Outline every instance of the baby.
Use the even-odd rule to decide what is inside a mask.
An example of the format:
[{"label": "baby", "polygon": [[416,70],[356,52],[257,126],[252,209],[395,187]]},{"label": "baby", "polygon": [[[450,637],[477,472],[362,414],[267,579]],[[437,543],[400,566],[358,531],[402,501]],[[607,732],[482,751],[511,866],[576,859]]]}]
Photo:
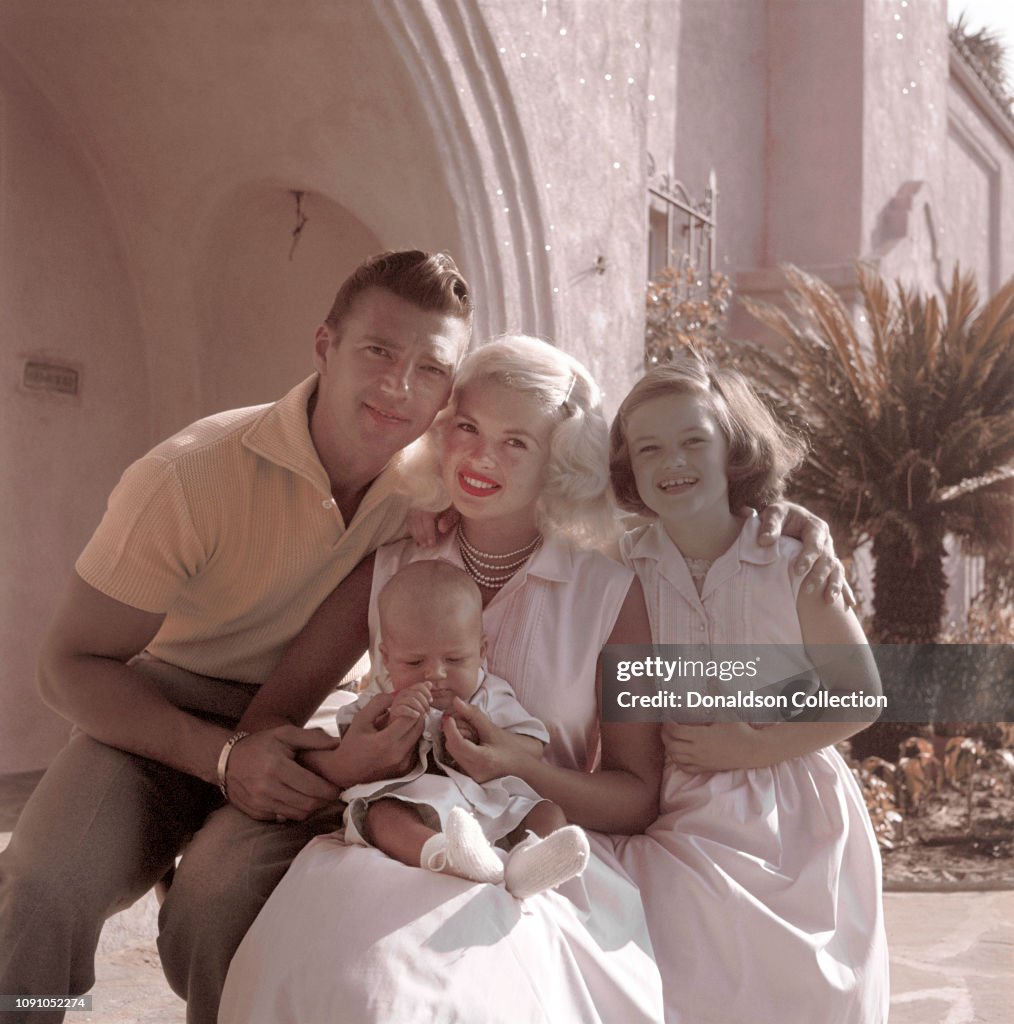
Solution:
[{"label": "baby", "polygon": [[[479,784],[461,771],[445,750],[442,724],[456,697],[482,710],[494,725],[513,733],[540,753],[549,736],[542,723],[522,709],[508,683],[482,669],[487,643],[482,627],[482,600],[477,586],[463,571],[443,560],[421,560],[405,566],[387,582],[378,596],[381,665],[373,665],[373,680],[357,701],[338,713],[338,727],[345,728],[356,712],[378,692],[395,692],[388,716],[426,719],[414,768],[399,778],[357,785],[344,791],[346,841],[374,846],[403,863],[480,882],[500,883],[519,900],[582,874],[589,856],[588,840],[581,829],[568,823],[559,806],[543,799],[523,781],[511,775]],[[492,846],[503,839],[511,848],[506,854]],[[456,719],[463,732],[470,731],[466,722]]]}]

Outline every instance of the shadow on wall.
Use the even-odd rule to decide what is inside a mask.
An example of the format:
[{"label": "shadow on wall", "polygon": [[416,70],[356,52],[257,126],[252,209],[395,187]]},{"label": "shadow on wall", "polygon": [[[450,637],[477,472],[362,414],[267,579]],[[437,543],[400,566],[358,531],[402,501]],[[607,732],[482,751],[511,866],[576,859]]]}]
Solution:
[{"label": "shadow on wall", "polygon": [[[211,214],[194,269],[198,319],[203,336],[198,348],[201,414],[274,400],[312,371],[313,332],[326,316],[339,284],[365,256],[386,248],[365,225],[341,205],[317,193],[303,193],[298,209],[293,191],[280,184],[261,182],[244,185],[227,196]],[[292,233],[302,223],[297,236]]]}]

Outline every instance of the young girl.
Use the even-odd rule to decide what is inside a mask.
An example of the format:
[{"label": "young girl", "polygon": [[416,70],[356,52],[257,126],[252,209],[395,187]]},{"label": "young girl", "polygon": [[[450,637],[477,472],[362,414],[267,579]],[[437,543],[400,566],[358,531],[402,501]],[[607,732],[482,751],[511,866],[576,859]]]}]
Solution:
[{"label": "young girl", "polygon": [[[621,860],[641,888],[655,954],[662,974],[668,1024],[778,1020],[782,1024],[876,1024],[887,1019],[888,998],[886,945],[881,912],[881,871],[878,851],[860,791],[833,744],[863,728],[863,724],[827,720],[753,727],[743,722],[663,725],[666,756],[659,818],[644,835],[617,841]],[[610,468],[616,497],[623,507],[655,518],[622,538],[622,553],[643,584],[655,644],[803,645],[812,658],[816,644],[852,644],[868,655],[860,624],[840,599],[831,605],[801,588],[789,565],[799,545],[782,538],[774,548],[757,545],[758,521],[735,513],[779,499],[787,473],[801,460],[802,446],[778,425],[743,378],[691,359],[650,371],[625,398],[611,429]],[[873,660],[859,656],[859,672],[841,680],[821,668],[824,687],[880,692]]]}]

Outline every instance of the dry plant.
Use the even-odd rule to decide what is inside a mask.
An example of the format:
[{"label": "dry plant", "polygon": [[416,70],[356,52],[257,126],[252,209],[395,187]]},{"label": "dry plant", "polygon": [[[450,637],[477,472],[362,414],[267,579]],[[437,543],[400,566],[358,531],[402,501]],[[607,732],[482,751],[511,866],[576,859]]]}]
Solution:
[{"label": "dry plant", "polygon": [[1008,70],[1008,54],[999,32],[986,26],[972,33],[968,25],[965,11],[949,27],[949,38],[965,57],[970,59],[991,82],[1008,107],[1014,102]]},{"label": "dry plant", "polygon": [[729,278],[720,272],[713,273],[706,287],[694,264],[685,261],[681,267],[664,267],[649,283],[646,296],[645,368],[649,369],[656,365],[670,361],[683,350],[690,348],[726,354],[729,347],[721,338],[732,292]]}]

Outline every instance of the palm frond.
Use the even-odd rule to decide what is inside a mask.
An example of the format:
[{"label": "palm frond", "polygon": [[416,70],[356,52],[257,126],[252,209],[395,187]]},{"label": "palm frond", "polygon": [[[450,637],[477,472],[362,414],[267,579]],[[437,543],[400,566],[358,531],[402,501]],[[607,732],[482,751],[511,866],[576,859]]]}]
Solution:
[{"label": "palm frond", "polygon": [[967,478],[955,484],[940,490],[933,500],[938,504],[952,501],[956,498],[982,489],[1005,480],[1014,479],[1014,464],[1000,467],[976,477]]},{"label": "palm frond", "polygon": [[[977,535],[988,546],[1009,535],[1014,495],[1014,277],[979,309],[975,278],[956,267],[942,300],[896,282],[890,284],[872,267],[860,265],[855,269],[865,322],[857,327],[844,301],[822,280],[793,267],[785,268],[788,310],[748,300],[743,305],[786,344],[790,365],[778,366],[776,357],[751,354],[742,365],[787,420],[807,433],[812,447],[792,484],[793,497],[828,514],[835,532],[854,539],[884,533],[909,546],[913,565],[925,565],[935,594],[941,571],[928,568],[942,557],[942,537],[948,529],[972,543]],[[882,626],[881,635],[898,635],[898,623]],[[880,573],[877,588],[889,585]]]}]

